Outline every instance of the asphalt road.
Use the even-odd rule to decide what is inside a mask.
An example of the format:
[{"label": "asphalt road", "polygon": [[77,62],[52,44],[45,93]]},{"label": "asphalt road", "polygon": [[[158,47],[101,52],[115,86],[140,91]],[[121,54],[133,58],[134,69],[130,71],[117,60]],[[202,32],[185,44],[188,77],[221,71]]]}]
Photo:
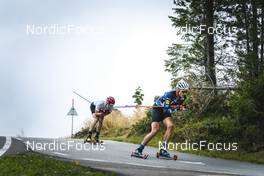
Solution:
[{"label": "asphalt road", "polygon": [[[112,141],[107,141],[102,145],[98,145],[88,144],[84,145],[82,140],[62,139],[32,138],[20,138],[26,145],[17,139],[12,138],[10,147],[3,154],[9,154],[20,153],[27,150],[29,148],[37,152],[62,158],[66,160],[74,160],[78,161],[83,165],[98,169],[116,172],[120,175],[159,175],[163,174],[168,175],[181,175],[185,176],[196,175],[200,176],[225,175],[245,175],[260,176],[264,175],[264,165],[252,164],[244,162],[235,161],[211,158],[182,153],[174,153],[178,155],[179,159],[175,161],[173,160],[167,160],[157,159],[156,156],[157,149],[152,147],[146,147],[145,152],[151,155],[146,160],[138,158],[131,157],[130,154],[138,145]],[[3,152],[2,148],[7,148],[5,137],[0,137],[0,145],[2,149],[0,149],[0,156]]]}]

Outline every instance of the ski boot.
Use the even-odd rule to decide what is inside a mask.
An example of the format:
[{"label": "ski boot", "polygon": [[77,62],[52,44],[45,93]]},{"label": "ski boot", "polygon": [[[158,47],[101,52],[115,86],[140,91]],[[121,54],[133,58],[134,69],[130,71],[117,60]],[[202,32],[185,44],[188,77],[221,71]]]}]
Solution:
[{"label": "ski boot", "polygon": [[148,155],[149,154],[144,154],[143,155],[142,150],[140,150],[139,148],[137,149],[133,152],[131,153],[131,157],[135,157],[145,159],[147,159]]},{"label": "ski boot", "polygon": [[84,143],[88,143],[92,142],[92,133],[89,132],[88,136],[87,137],[84,141]]},{"label": "ski boot", "polygon": [[95,135],[94,140],[94,144],[102,143],[101,144],[104,142],[101,140],[99,140],[99,136],[97,135]]},{"label": "ski boot", "polygon": [[168,151],[163,149],[160,149],[159,153],[158,151],[156,157],[162,159],[168,159],[177,160],[177,155],[173,155],[173,157],[171,157]]}]

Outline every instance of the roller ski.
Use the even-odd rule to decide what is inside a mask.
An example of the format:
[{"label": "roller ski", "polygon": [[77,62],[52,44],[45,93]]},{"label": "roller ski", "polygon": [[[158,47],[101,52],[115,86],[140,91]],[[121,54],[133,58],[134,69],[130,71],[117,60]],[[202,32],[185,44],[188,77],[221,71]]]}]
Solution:
[{"label": "roller ski", "polygon": [[104,144],[104,141],[102,140],[96,140],[86,139],[85,138],[84,143],[98,144]]},{"label": "roller ski", "polygon": [[94,139],[93,144],[104,144],[104,141],[102,140],[95,140]]},{"label": "roller ski", "polygon": [[103,144],[105,142],[103,140],[99,140],[99,136],[97,135],[96,134],[94,141],[93,140],[94,144]]},{"label": "roller ski", "polygon": [[103,142],[105,141],[99,140],[99,135],[98,134],[94,137],[94,141],[92,138],[92,133],[89,133],[87,137],[84,141],[84,143],[100,144],[101,144],[105,143]]},{"label": "roller ski", "polygon": [[88,138],[84,140],[84,143],[93,143],[93,140],[90,138]]},{"label": "roller ski", "polygon": [[149,154],[144,154],[137,149],[135,149],[137,150],[131,153],[131,157],[142,158],[143,159],[147,159],[148,155]]},{"label": "roller ski", "polygon": [[95,138],[94,141],[89,135],[84,141],[84,143],[98,144],[104,144],[104,141],[103,140],[99,140],[99,138]]},{"label": "roller ski", "polygon": [[178,158],[177,155],[175,155],[171,156],[167,151],[168,150],[161,149],[158,153],[157,151],[156,157],[160,159],[175,160],[179,159]]}]

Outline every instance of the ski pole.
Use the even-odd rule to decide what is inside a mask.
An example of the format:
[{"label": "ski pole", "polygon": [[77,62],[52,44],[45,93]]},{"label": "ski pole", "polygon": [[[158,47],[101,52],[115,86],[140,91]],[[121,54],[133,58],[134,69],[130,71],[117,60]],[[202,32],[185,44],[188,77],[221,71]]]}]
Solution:
[{"label": "ski pole", "polygon": [[[120,108],[164,108],[164,106],[150,106],[136,105],[125,105],[123,106],[115,106],[113,107],[117,109]],[[172,105],[171,108],[176,108],[179,106],[175,105]]]},{"label": "ski pole", "polygon": [[76,92],[74,90],[73,94],[74,93],[80,97],[85,100],[91,104],[92,102],[87,99]]},{"label": "ski pole", "polygon": [[[152,106],[138,105],[126,105],[122,106],[114,106],[115,109],[124,108],[164,108],[164,106]],[[92,102],[87,99],[79,94],[75,91],[72,93],[74,93],[83,99],[91,104]],[[177,105],[172,105],[171,108],[176,108],[179,106]]]}]

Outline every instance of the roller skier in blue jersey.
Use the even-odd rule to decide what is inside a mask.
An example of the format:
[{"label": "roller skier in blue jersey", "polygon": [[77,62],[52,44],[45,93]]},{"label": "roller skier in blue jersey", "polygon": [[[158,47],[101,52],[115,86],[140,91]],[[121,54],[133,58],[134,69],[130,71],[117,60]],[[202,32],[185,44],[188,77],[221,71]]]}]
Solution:
[{"label": "roller skier in blue jersey", "polygon": [[166,128],[166,131],[164,135],[163,142],[163,146],[160,150],[159,152],[160,156],[170,158],[170,154],[167,150],[167,145],[169,141],[171,134],[172,134],[174,125],[173,122],[171,115],[172,112],[177,110],[180,106],[182,109],[180,110],[185,110],[184,106],[181,106],[185,99],[185,95],[186,93],[189,89],[189,85],[186,81],[182,80],[181,80],[176,84],[176,89],[165,93],[164,95],[160,97],[155,101],[154,106],[162,106],[164,107],[157,108],[153,108],[151,113],[152,119],[151,128],[151,132],[146,135],[141,143],[137,149],[133,153],[133,155],[140,156],[144,155],[142,153],[144,149],[144,148],[155,135],[159,132],[160,126],[160,121],[161,123],[162,121]]}]

